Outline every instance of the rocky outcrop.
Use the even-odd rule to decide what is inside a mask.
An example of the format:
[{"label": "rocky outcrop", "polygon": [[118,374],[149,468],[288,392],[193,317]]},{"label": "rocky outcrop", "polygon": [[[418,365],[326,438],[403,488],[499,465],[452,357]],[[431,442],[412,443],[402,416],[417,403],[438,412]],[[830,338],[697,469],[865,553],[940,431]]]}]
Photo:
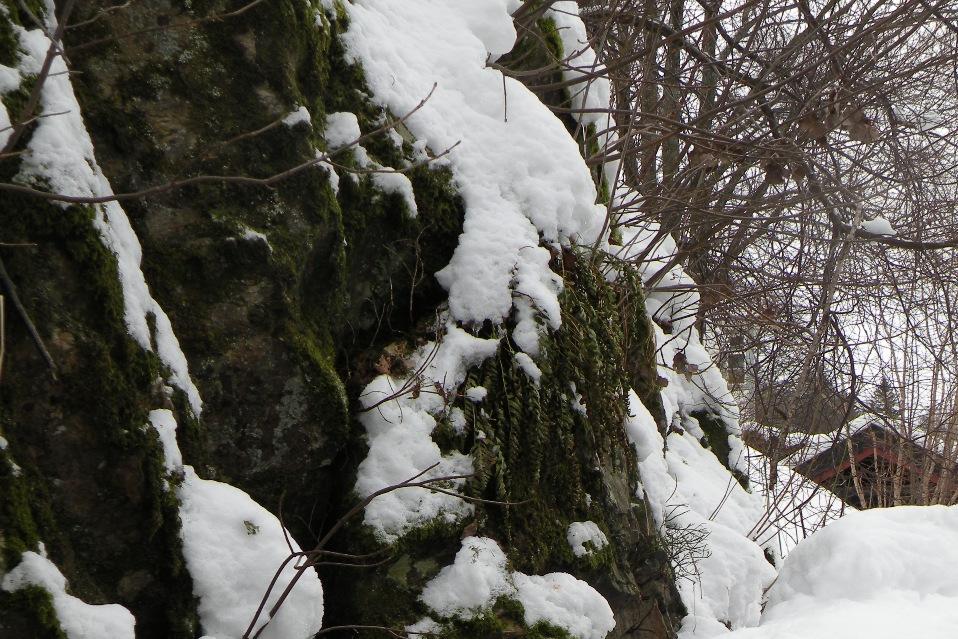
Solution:
[{"label": "rocky outcrop", "polygon": [[[233,484],[281,517],[301,547],[308,547],[357,500],[351,489],[366,446],[357,420],[359,392],[374,376],[402,365],[401,356],[435,335],[434,317],[445,295],[432,275],[448,263],[462,226],[463,206],[448,170],[422,163],[408,171],[418,212],[414,218],[401,194],[383,192],[351,157],[342,156],[335,186],[328,169],[314,166],[267,186],[212,180],[122,201],[143,250],[141,267],[154,298],[167,313],[204,404],[197,414],[184,391],[167,385],[165,363],[129,336],[116,256],[100,239],[92,205],[59,206],[29,195],[4,193],[0,209],[0,242],[33,246],[0,249],[6,269],[56,364],[55,378],[8,307],[0,409],[0,577],[41,542],[68,579],[72,593],[89,603],[120,603],[134,613],[139,637],[192,637],[201,635],[189,573],[184,567],[176,497],[167,490],[160,442],[146,425],[149,410],[168,407],[177,417],[184,458],[203,477]],[[456,554],[464,527],[499,541],[516,570],[537,574],[563,570],[589,582],[608,599],[618,622],[613,636],[672,636],[681,611],[662,539],[639,497],[636,455],[622,428],[630,386],[655,406],[654,344],[638,277],[632,272],[610,284],[588,252],[570,247],[553,256],[552,268],[564,278],[562,327],[544,342],[540,384],[518,370],[506,323],[499,354],[469,373],[464,387],[481,386],[489,391],[480,407],[459,394],[449,400],[476,424],[464,433],[442,422],[433,436],[444,450],[470,452],[476,465],[466,493],[480,499],[472,522],[429,526],[404,536],[370,569],[320,567],[326,598],[326,625],[366,624],[402,627],[423,617],[419,591]],[[101,167],[117,194],[196,175],[270,177],[312,160],[327,144],[322,125],[328,113],[354,112],[364,134],[403,114],[385,113],[368,99],[362,69],[347,62],[338,36],[346,27],[346,13],[299,0],[258,3],[239,13],[230,2],[172,0],[102,12],[111,2],[87,2],[76,8],[65,46],[77,97]],[[62,636],[41,589],[0,593],[0,636]],[[506,636],[524,625],[513,605],[503,601],[488,619],[458,626],[459,637]],[[415,160],[414,139],[377,134],[362,143],[382,166],[402,167]],[[593,556],[575,557],[566,540],[566,528],[579,519],[597,522],[611,543]],[[544,21],[502,63],[531,64],[558,44]],[[33,27],[19,3],[6,1],[0,19],[0,64],[16,65],[10,23]],[[361,521],[352,521],[329,548],[356,554],[383,550]],[[29,90],[29,81],[1,99],[14,120]],[[0,182],[15,179],[17,161],[1,159]],[[282,120],[304,106],[312,122]],[[492,326],[473,326],[474,333],[488,336]],[[590,410],[569,410],[570,401]]]}]

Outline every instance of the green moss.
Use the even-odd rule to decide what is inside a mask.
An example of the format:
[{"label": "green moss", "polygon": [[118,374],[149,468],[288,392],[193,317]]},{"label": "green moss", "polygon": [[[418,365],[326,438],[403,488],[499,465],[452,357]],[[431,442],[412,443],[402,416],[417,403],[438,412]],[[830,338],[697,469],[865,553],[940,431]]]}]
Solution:
[{"label": "green moss", "polygon": [[290,337],[294,346],[298,350],[304,361],[309,363],[309,380],[314,389],[309,398],[315,401],[322,401],[323,405],[314,407],[313,413],[333,416],[329,423],[343,425],[344,431],[332,432],[330,436],[343,436],[348,419],[348,403],[344,387],[334,365],[333,348],[331,342],[318,340],[313,334],[301,331],[294,325],[290,325]]},{"label": "green moss", "polygon": [[[485,527],[501,532],[503,545],[518,568],[533,575],[565,566],[586,567],[590,562],[575,559],[565,538],[568,525],[573,520],[592,520],[606,527],[603,509],[589,506],[586,494],[600,500],[607,493],[606,477],[616,474],[628,478],[632,495],[636,481],[634,453],[623,432],[628,389],[634,385],[632,371],[653,366],[646,349],[649,326],[638,321],[643,311],[626,312],[626,305],[642,301],[640,291],[628,289],[629,277],[611,285],[591,261],[567,249],[556,267],[565,270],[565,285],[560,301],[563,312],[561,328],[541,340],[542,356],[536,361],[543,373],[538,386],[515,364],[516,347],[507,341],[496,356],[468,377],[465,386],[484,386],[489,393],[481,405],[458,401],[474,432],[483,431],[487,438],[476,442],[472,450],[477,475],[471,486],[476,496],[517,503],[508,507],[480,506],[477,516]],[[627,558],[611,545],[591,558],[594,567],[616,565],[626,571]],[[628,365],[630,356],[641,355],[641,364]],[[584,410],[573,410],[579,401]]]},{"label": "green moss", "polygon": [[583,545],[589,552],[575,559],[576,563],[581,567],[596,571],[613,566],[615,561],[615,557],[611,546],[607,545],[601,548],[595,548],[592,542],[588,541]]},{"label": "green moss", "polygon": [[[24,76],[17,88],[1,96],[3,105],[7,110],[10,121],[15,124],[25,118],[25,112],[31,92],[36,83],[36,76]],[[4,162],[4,167],[0,169],[0,173],[7,181],[12,175],[12,169],[16,166],[16,162]],[[26,128],[25,133],[18,144],[18,148],[24,147],[36,125],[34,124]]]},{"label": "green moss", "polygon": [[[0,10],[0,64],[10,67],[15,67],[19,59],[19,40],[12,27],[12,22],[8,14]],[[5,1],[4,6],[7,6]]]},{"label": "green moss", "polygon": [[[175,498],[164,490],[161,450],[152,431],[145,430],[148,410],[162,401],[154,383],[164,372],[158,358],[132,341],[128,333],[116,260],[94,227],[95,212],[89,207],[59,207],[15,194],[0,207],[0,223],[9,241],[36,243],[38,249],[13,252],[4,256],[10,275],[19,286],[21,298],[51,350],[58,367],[59,381],[51,385],[45,368],[19,324],[10,327],[5,383],[0,388],[0,423],[10,441],[9,451],[23,467],[17,475],[6,460],[0,460],[0,492],[11,498],[2,500],[3,558],[9,567],[20,553],[44,541],[76,594],[86,600],[118,600],[115,589],[126,574],[139,568],[150,573],[154,585],[138,599],[123,601],[144,625],[171,637],[193,637],[195,614],[189,577],[183,566]],[[69,468],[71,481],[54,483],[51,479],[65,474]],[[130,544],[130,537],[141,535],[137,544]],[[34,380],[31,384],[15,383],[19,380]]]},{"label": "green moss", "polygon": [[45,500],[32,493],[31,486],[22,475],[23,471],[16,463],[8,449],[0,453],[0,494],[3,498],[0,502],[0,574],[18,563],[22,553],[28,550],[35,550],[41,540],[33,512],[34,507],[44,504]]},{"label": "green moss", "polygon": [[572,639],[574,636],[564,629],[546,622],[540,621],[530,627],[527,637],[530,639]]},{"label": "green moss", "polygon": [[470,618],[449,618],[440,621],[440,628],[437,632],[437,636],[443,639],[503,639],[507,637],[522,636],[538,639],[572,639],[573,635],[559,627],[544,621],[537,622],[531,626],[526,624],[524,607],[518,600],[503,596],[498,598],[490,607],[482,610]]},{"label": "green moss", "polygon": [[0,591],[0,611],[4,611],[3,626],[15,633],[19,627],[23,633],[16,636],[29,637],[33,639],[68,639],[60,626],[53,604],[51,595],[43,588],[36,586],[27,586],[13,592],[6,592]]},{"label": "green moss", "polygon": [[[534,27],[520,33],[512,50],[497,60],[497,64],[522,73],[519,78],[546,104],[556,107],[568,107],[570,103],[570,93],[566,88],[551,86],[564,80],[559,62],[564,58],[562,43],[555,21],[550,18],[543,18],[538,20]],[[575,131],[576,123],[571,116],[565,115],[560,117],[570,132]]]},{"label": "green moss", "polygon": [[558,62],[564,59],[563,43],[556,23],[554,19],[550,17],[538,19],[537,25],[543,40],[554,61]]}]

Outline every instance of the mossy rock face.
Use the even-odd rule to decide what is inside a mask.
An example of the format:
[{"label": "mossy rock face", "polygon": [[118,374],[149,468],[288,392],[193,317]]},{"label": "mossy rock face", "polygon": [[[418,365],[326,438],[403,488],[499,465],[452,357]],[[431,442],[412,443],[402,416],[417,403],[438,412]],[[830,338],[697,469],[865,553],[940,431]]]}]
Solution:
[{"label": "mossy rock face", "polygon": [[[461,228],[463,209],[448,172],[423,166],[410,171],[420,214],[413,219],[400,198],[378,192],[370,178],[342,176],[338,198],[321,168],[303,171],[270,189],[209,183],[123,204],[143,246],[143,269],[152,292],[169,315],[206,405],[197,420],[179,392],[169,401],[156,381],[164,372],[155,357],[143,351],[127,334],[116,262],[92,226],[94,210],[82,207],[62,208],[25,197],[5,195],[0,206],[1,241],[36,243],[36,248],[4,250],[5,263],[59,368],[54,382],[19,322],[7,321],[7,348],[0,394],[0,429],[21,472],[13,477],[5,456],[0,457],[0,574],[42,540],[69,581],[72,593],[91,603],[121,602],[137,616],[139,637],[194,637],[197,627],[192,588],[180,552],[176,501],[163,487],[159,444],[145,424],[151,408],[171,407],[177,416],[185,459],[202,475],[233,482],[273,511],[283,498],[286,522],[306,547],[324,519],[328,496],[349,490],[332,469],[352,433],[350,398],[369,379],[363,356],[432,311],[442,292],[430,275],[447,263]],[[312,159],[323,146],[322,128],[326,112],[353,111],[365,132],[379,126],[380,110],[362,97],[362,73],[345,64],[336,35],[345,25],[318,14],[303,1],[268,2],[239,17],[189,28],[164,28],[232,8],[229,3],[135,3],[70,32],[67,43],[77,95],[101,165],[118,193],[200,173],[267,176]],[[274,121],[301,104],[312,112],[313,128],[276,126],[261,135],[227,144],[220,143]],[[412,153],[384,139],[367,144],[370,156],[393,165]],[[79,3],[74,21],[82,22],[113,2]],[[27,84],[2,98],[13,114],[29,92]],[[5,162],[0,179],[9,180],[16,173],[16,162]]]},{"label": "mossy rock face", "polygon": [[59,624],[50,594],[44,589],[34,586],[28,586],[11,593],[0,591],[0,611],[4,612],[0,620],[0,637],[29,637],[33,639],[68,639]]},{"label": "mossy rock face", "polygon": [[[462,390],[481,385],[488,393],[479,404],[457,397],[453,407],[463,410],[471,427],[463,435],[441,420],[432,436],[444,450],[458,450],[472,454],[477,476],[468,484],[471,496],[513,503],[509,506],[476,504],[475,534],[491,537],[505,550],[514,569],[533,575],[563,570],[589,582],[608,600],[618,621],[612,637],[641,634],[652,637],[673,637],[685,612],[675,588],[667,551],[644,502],[635,496],[638,482],[635,452],[623,432],[628,388],[633,388],[651,412],[661,420],[662,409],[654,361],[655,343],[638,273],[626,265],[614,265],[622,273],[614,284],[605,279],[603,257],[591,257],[573,248],[555,252],[552,266],[564,279],[562,328],[542,339],[541,380],[537,385],[515,363],[516,345],[508,338],[511,322],[498,329],[482,328],[483,337],[496,330],[505,338],[497,355],[469,374]],[[366,623],[398,628],[416,622],[429,612],[417,598],[424,584],[454,557],[464,531],[439,524],[421,535],[418,531],[398,541],[381,566],[358,572],[354,569],[329,569],[339,589],[328,599],[327,623],[346,624],[360,615]],[[564,637],[566,632],[543,624],[525,628],[520,610],[501,600],[471,620],[442,620],[441,636],[459,639],[510,636]],[[540,20],[535,29],[497,62],[512,69],[539,69],[559,57],[562,47],[549,20]],[[611,543],[593,555],[575,558],[565,536],[570,523],[583,520],[596,521]],[[337,550],[362,554],[380,548],[357,523],[341,535]],[[548,104],[568,105],[567,92],[549,89],[538,93]],[[528,82],[553,82],[562,78],[558,70],[547,70]],[[571,118],[563,118],[570,132],[578,130]],[[364,452],[360,445],[351,455],[361,459]]]},{"label": "mossy rock face", "polygon": [[[180,553],[178,510],[172,496],[163,490],[161,451],[154,435],[145,427],[149,408],[163,405],[162,393],[155,383],[162,370],[158,361],[132,341],[127,333],[115,261],[92,225],[92,210],[81,207],[60,208],[26,198],[9,197],[0,208],[0,224],[7,242],[35,243],[37,247],[5,252],[3,258],[11,279],[17,283],[22,302],[35,321],[58,369],[54,380],[19,320],[7,322],[7,346],[0,395],[0,429],[10,445],[0,456],[0,523],[3,564],[10,569],[24,550],[36,550],[41,540],[68,578],[73,593],[90,603],[119,603],[128,607],[144,625],[144,636],[191,637],[194,616],[190,581]],[[132,584],[129,574],[140,575]]]},{"label": "mossy rock face", "polygon": [[[317,486],[339,486],[330,466],[351,434],[350,399],[368,378],[359,354],[389,340],[435,306],[442,294],[431,275],[447,263],[461,228],[463,208],[448,171],[422,166],[410,172],[420,214],[413,219],[398,196],[378,192],[369,176],[340,175],[338,196],[324,169],[311,168],[276,183],[273,189],[215,182],[124,204],[144,248],[143,269],[153,293],[169,315],[204,401],[203,417],[181,442],[188,461],[202,474],[238,485],[267,507],[276,509],[281,495],[294,532],[308,543],[310,525],[297,524],[324,506],[316,503]],[[375,129],[387,115],[367,100],[361,70],[345,63],[338,35],[347,25],[299,0],[264,3],[241,15],[187,29],[156,29],[159,24],[173,24],[225,11],[228,2],[154,3],[116,12],[76,32],[75,41],[115,40],[80,50],[71,59],[83,73],[75,83],[101,164],[118,192],[198,174],[268,177],[311,160],[324,145],[322,130],[326,113],[355,112],[364,131]],[[411,154],[382,136],[366,144],[371,157],[395,167]],[[313,125],[275,126],[258,135],[229,141],[275,122],[301,105],[309,108]],[[149,28],[154,30],[132,39],[115,36]],[[336,157],[337,164],[350,165],[349,152]]]},{"label": "mossy rock face", "polygon": [[[564,275],[562,328],[543,337],[537,364],[543,373],[538,384],[516,363],[517,346],[508,338],[511,323],[500,328],[503,343],[496,355],[470,374],[450,407],[463,410],[468,427],[460,433],[442,419],[432,435],[444,451],[458,450],[472,454],[476,476],[466,485],[470,496],[511,505],[477,503],[469,533],[494,538],[508,555],[512,568],[530,575],[564,571],[587,581],[607,598],[618,620],[613,638],[640,631],[661,637],[674,636],[674,625],[684,613],[675,588],[667,554],[644,501],[637,497],[637,459],[624,430],[628,390],[635,380],[648,379],[654,361],[647,357],[641,366],[624,366],[623,359],[645,348],[652,329],[643,315],[620,312],[625,305],[642,300],[634,273],[625,273],[615,285],[606,281],[602,267],[577,251],[568,249],[555,256],[554,269]],[[438,524],[409,534],[383,553],[384,565],[367,570],[333,569],[338,590],[331,597],[326,619],[335,626],[359,615],[368,623],[396,628],[413,623],[429,613],[417,598],[422,588],[458,552],[465,525]],[[517,629],[504,622],[502,612],[495,607],[471,621],[445,620],[441,637],[504,637]],[[570,523],[585,520],[596,522],[611,543],[590,555],[575,557],[566,538]],[[362,555],[380,548],[358,523],[341,535],[337,550]],[[476,404],[463,396],[472,387],[484,387],[486,396]],[[544,627],[536,630],[544,637],[561,636]]]},{"label": "mossy rock face", "polygon": [[[634,273],[625,273],[616,284],[607,283],[601,267],[584,254],[566,249],[552,266],[564,275],[562,327],[541,342],[543,353],[537,363],[543,374],[537,385],[516,364],[510,342],[469,381],[490,391],[482,403],[462,406],[474,429],[486,434],[476,461],[478,477],[473,487],[483,498],[518,503],[511,507],[478,506],[480,528],[501,542],[516,569],[533,575],[557,571],[572,572],[598,589],[613,607],[618,622],[612,637],[638,631],[657,632],[681,616],[681,605],[673,588],[671,571],[658,534],[643,501],[635,496],[638,483],[636,456],[624,430],[628,390],[637,379],[647,379],[652,360],[647,358],[625,365],[633,350],[645,346],[652,332],[643,315],[624,313],[623,309],[642,298]],[[576,559],[565,536],[570,522],[593,520],[609,539],[609,545],[598,552]]]},{"label": "mossy rock face", "polygon": [[[314,166],[268,188],[209,181],[122,204],[143,246],[142,268],[152,293],[168,314],[204,401],[202,416],[193,416],[181,392],[168,399],[157,381],[165,372],[159,361],[132,341],[126,330],[116,262],[95,231],[90,207],[63,208],[16,195],[0,202],[0,241],[36,243],[36,248],[1,250],[4,261],[58,366],[54,381],[20,323],[9,320],[0,402],[0,432],[11,444],[0,457],[0,575],[42,540],[70,583],[71,592],[89,603],[121,603],[135,613],[139,637],[195,637],[199,631],[189,576],[183,565],[175,498],[163,489],[160,448],[154,433],[145,426],[149,409],[165,407],[175,411],[184,458],[204,477],[230,481],[276,513],[281,500],[285,523],[305,548],[351,505],[356,468],[366,452],[355,416],[356,395],[376,373],[374,362],[385,344],[433,338],[429,324],[445,295],[432,275],[448,263],[461,229],[464,207],[448,170],[422,166],[409,170],[419,213],[413,218],[400,197],[378,191],[369,177],[340,171],[337,193],[324,170]],[[473,453],[479,474],[468,487],[474,496],[522,503],[476,507],[477,531],[499,541],[516,569],[533,575],[562,569],[589,581],[610,601],[618,621],[615,637],[642,630],[663,638],[680,612],[661,542],[636,492],[636,456],[623,431],[626,390],[632,386],[655,414],[654,344],[637,274],[627,270],[616,285],[606,282],[601,263],[568,248],[552,264],[564,276],[563,328],[543,339],[542,382],[536,386],[516,365],[507,320],[502,349],[466,381],[490,390],[481,405],[455,400],[473,426],[464,437],[442,423],[434,435],[443,447]],[[203,19],[236,6],[223,0],[159,0],[108,13],[70,32],[66,42],[76,90],[100,165],[118,193],[199,174],[270,176],[315,158],[327,113],[353,111],[366,133],[391,116],[366,100],[362,71],[346,63],[338,36],[346,27],[343,12],[326,16],[302,0],[271,0],[224,21]],[[327,624],[411,624],[428,612],[418,600],[420,590],[459,551],[461,529],[438,523],[410,534],[389,550],[383,564],[364,570],[323,567]],[[527,636],[567,639],[560,630],[541,624],[525,629],[513,602],[499,601],[484,619],[447,624],[452,637]],[[524,38],[507,63],[535,68],[560,54],[554,25],[541,20],[538,38]],[[588,558],[574,558],[565,537],[568,524],[595,520],[611,544]],[[42,598],[0,595],[0,617],[48,631]],[[360,553],[381,549],[361,523],[355,520],[336,537],[334,549]],[[411,159],[411,147],[380,137],[364,145],[376,161],[393,167]],[[268,126],[300,105],[309,108],[313,126]],[[74,21],[85,21],[115,2],[79,2]],[[14,107],[26,101],[27,85],[2,99]],[[0,179],[9,180],[17,167],[0,163]],[[0,27],[0,57],[12,51]],[[568,100],[560,90],[543,96],[554,103]],[[344,153],[335,160],[346,167],[355,161]]]}]

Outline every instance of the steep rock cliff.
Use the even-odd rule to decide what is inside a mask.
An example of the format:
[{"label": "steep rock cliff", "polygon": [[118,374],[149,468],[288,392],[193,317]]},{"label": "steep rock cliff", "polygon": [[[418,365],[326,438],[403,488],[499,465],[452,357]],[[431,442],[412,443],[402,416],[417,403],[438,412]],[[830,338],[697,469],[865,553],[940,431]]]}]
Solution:
[{"label": "steep rock cliff", "polygon": [[[469,459],[471,477],[441,486],[470,498],[432,520],[385,535],[361,516],[350,519],[325,548],[339,553],[374,554],[367,568],[321,565],[325,626],[360,624],[404,628],[431,614],[442,636],[586,636],[549,619],[534,622],[518,596],[498,596],[480,614],[443,616],[420,595],[458,555],[463,537],[496,540],[514,574],[569,573],[602,593],[616,619],[612,635],[674,636],[683,612],[659,518],[642,497],[636,449],[627,429],[632,388],[665,432],[679,406],[663,406],[655,357],[657,329],[649,320],[639,272],[591,243],[539,228],[544,261],[555,275],[556,310],[517,302],[493,322],[457,309],[456,287],[433,277],[453,260],[471,201],[460,172],[400,121],[410,108],[389,110],[380,69],[372,88],[363,67],[362,32],[350,31],[355,8],[336,2],[280,0],[249,4],[211,1],[135,3],[107,12],[112,3],[90,1],[74,8],[64,46],[69,73],[48,80],[43,92],[73,90],[85,130],[64,133],[89,142],[96,156],[76,158],[97,179],[89,194],[130,193],[202,174],[267,178],[301,167],[265,186],[245,180],[203,180],[107,204],[50,202],[35,193],[4,191],[0,208],[0,250],[9,278],[52,358],[50,369],[9,301],[0,403],[0,578],[41,548],[67,579],[70,594],[89,604],[121,604],[134,615],[137,637],[198,637],[213,624],[190,550],[184,555],[184,504],[195,477],[236,486],[278,517],[300,548],[310,548],[361,498],[361,465],[370,453],[370,422],[384,413],[367,395],[379,379],[414,380],[397,395],[431,395],[432,439],[444,459]],[[0,91],[9,121],[22,122],[47,47],[35,18],[54,31],[54,6],[6,1],[0,14],[0,65],[21,71]],[[0,160],[0,180],[60,193],[69,191],[71,146],[39,152],[58,116],[31,122],[15,148],[25,153]],[[0,591],[0,636],[71,636],[50,587],[35,584]],[[544,19],[496,53],[503,68],[534,70],[564,54],[555,20]],[[493,345],[454,381],[427,376],[430,357],[457,332]],[[608,543],[579,554],[568,538],[575,522],[591,522]],[[188,470],[170,462],[176,452],[163,442],[163,424],[171,425]],[[726,421],[706,431],[727,465]],[[352,142],[355,126],[368,138],[319,162],[322,153]],[[255,609],[218,610],[246,627]],[[599,172],[591,196],[609,197],[607,177]],[[549,103],[569,100],[562,90],[537,94]],[[244,520],[250,538],[268,524]],[[513,104],[536,98],[515,86]],[[568,118],[569,144],[583,127]],[[504,39],[499,28],[483,44]]]}]

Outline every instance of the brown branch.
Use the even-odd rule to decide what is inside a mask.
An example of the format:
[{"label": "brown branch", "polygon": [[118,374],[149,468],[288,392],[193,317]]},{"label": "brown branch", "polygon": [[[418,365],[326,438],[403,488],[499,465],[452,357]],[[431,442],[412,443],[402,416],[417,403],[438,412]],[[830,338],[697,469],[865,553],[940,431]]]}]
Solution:
[{"label": "brown branch", "polygon": [[[42,191],[28,186],[8,183],[0,183],[0,191],[14,192],[46,200],[74,204],[100,204],[115,201],[124,201],[140,199],[194,185],[212,183],[236,184],[263,187],[271,187],[307,169],[329,161],[331,157],[356,146],[403,123],[426,104],[433,94],[438,85],[434,84],[427,95],[410,111],[401,117],[355,139],[320,156],[294,166],[279,173],[263,178],[233,175],[203,175],[177,180],[131,192],[100,196],[76,196]],[[458,143],[434,157],[441,157],[456,147]]]},{"label": "brown branch", "polygon": [[15,125],[12,133],[0,153],[0,158],[11,151],[19,141],[26,128],[33,117],[39,104],[45,82],[49,74],[54,60],[60,53],[58,44],[62,38],[64,30],[71,14],[76,0],[67,0],[60,16],[57,28],[51,40],[42,66],[23,111],[18,118],[20,122]]},{"label": "brown branch", "polygon": [[[440,465],[439,461],[405,481],[385,487],[374,492],[356,504],[346,513],[337,520],[331,528],[317,543],[313,550],[303,553],[297,553],[287,558],[275,573],[242,639],[256,639],[276,615],[296,584],[306,568],[317,565],[343,565],[337,562],[323,562],[312,560],[296,568],[298,572],[292,577],[284,590],[268,612],[268,619],[254,634],[250,635],[262,615],[271,593],[283,570],[294,557],[306,556],[317,557],[322,554],[339,555],[325,550],[325,546],[344,525],[379,496],[405,488],[422,488],[445,494],[468,501],[498,505],[518,505],[530,501],[516,502],[504,502],[482,499],[459,494],[434,486],[438,483],[470,478],[474,475],[451,475],[422,480],[420,478]],[[376,566],[386,562],[391,558],[386,558],[381,562],[366,565]],[[355,564],[346,564],[350,566],[358,566]]]},{"label": "brown branch", "polygon": [[46,348],[40,335],[32,321],[29,314],[21,302],[17,293],[16,288],[5,267],[2,257],[0,257],[0,288],[6,291],[12,305],[23,322],[36,348],[46,363],[52,377],[55,381],[57,378],[56,366],[50,354]]}]

